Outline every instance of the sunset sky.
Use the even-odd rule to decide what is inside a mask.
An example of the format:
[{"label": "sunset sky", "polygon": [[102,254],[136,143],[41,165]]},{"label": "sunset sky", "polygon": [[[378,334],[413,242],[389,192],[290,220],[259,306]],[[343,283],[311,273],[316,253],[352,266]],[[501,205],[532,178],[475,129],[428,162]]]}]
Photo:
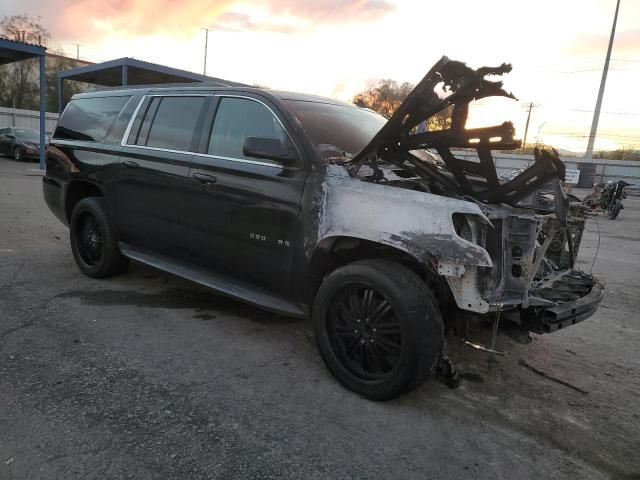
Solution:
[{"label": "sunset sky", "polygon": [[[515,68],[504,82],[521,102],[500,99],[481,102],[471,113],[470,126],[498,124],[511,119],[522,136],[526,115],[522,104],[532,102],[538,105],[532,113],[529,140],[534,142],[539,133],[541,141],[576,151],[585,150],[616,0],[539,0],[532,2],[497,0],[451,0],[447,2],[422,0],[87,0],[2,0],[0,14],[25,13],[40,17],[53,36],[53,45],[75,56],[75,43],[80,43],[81,58],[97,62],[127,56],[202,73],[204,46],[204,27],[212,28],[209,38],[208,74],[226,79],[284,89],[314,93],[348,101],[371,82],[384,78],[416,83],[442,54],[476,67],[511,62]],[[620,14],[596,148],[640,147],[640,0],[621,0]]]}]

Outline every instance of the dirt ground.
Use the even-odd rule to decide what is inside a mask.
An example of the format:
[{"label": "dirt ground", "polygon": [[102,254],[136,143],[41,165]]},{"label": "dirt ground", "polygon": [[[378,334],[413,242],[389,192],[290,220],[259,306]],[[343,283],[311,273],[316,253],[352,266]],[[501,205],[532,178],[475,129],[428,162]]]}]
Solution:
[{"label": "dirt ground", "polygon": [[[593,270],[606,284],[607,293],[596,316],[573,327],[522,344],[501,332],[497,345],[508,353],[500,358],[462,345],[449,338],[451,355],[464,372],[460,388],[452,389],[434,378],[417,391],[391,402],[377,403],[360,398],[339,386],[323,366],[306,322],[279,317],[221,297],[175,277],[135,264],[124,275],[100,281],[82,276],[73,262],[66,228],[51,215],[41,197],[41,177],[28,166],[0,157],[0,479],[161,479],[249,478],[558,479],[640,479],[640,198],[628,198],[618,220],[589,220],[579,259],[579,268],[590,270],[600,237],[600,246]],[[542,377],[518,364],[520,360],[588,392],[583,393]],[[488,341],[490,330],[473,330],[476,340]]]}]

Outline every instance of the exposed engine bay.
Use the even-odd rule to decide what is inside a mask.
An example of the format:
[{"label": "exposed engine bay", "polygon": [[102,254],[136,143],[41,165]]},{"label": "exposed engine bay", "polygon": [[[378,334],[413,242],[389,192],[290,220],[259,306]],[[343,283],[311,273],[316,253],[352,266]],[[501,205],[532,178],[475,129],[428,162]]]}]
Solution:
[{"label": "exposed engine bay", "polygon": [[[470,102],[488,97],[516,97],[504,90],[502,82],[489,80],[487,76],[499,76],[511,71],[510,64],[473,69],[460,62],[443,57],[431,69],[367,146],[352,158],[337,162],[347,169],[351,177],[365,182],[410,190],[471,203],[478,207],[478,213],[456,211],[451,215],[456,237],[487,252],[490,260],[484,263],[449,257],[441,252],[432,259],[433,269],[446,280],[459,309],[482,314],[493,311],[506,311],[508,317],[530,331],[549,332],[580,321],[593,314],[604,293],[602,285],[591,275],[576,270],[574,266],[586,220],[586,208],[568,196],[563,188],[565,167],[555,150],[535,150],[533,163],[514,178],[500,181],[492,155],[493,150],[515,150],[521,146],[511,122],[484,128],[466,129]],[[424,128],[429,118],[446,109],[451,111],[450,128],[431,131]],[[458,159],[451,148],[475,149],[478,161]]]}]

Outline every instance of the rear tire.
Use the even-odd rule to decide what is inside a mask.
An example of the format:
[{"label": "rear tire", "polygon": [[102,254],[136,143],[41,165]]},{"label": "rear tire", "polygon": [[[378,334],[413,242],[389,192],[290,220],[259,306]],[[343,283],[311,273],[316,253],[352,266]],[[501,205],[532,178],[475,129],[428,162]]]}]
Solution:
[{"label": "rear tire", "polygon": [[126,268],[128,261],[120,252],[115,234],[111,227],[107,217],[104,199],[100,197],[86,197],[78,202],[72,213],[70,223],[70,240],[73,255],[77,265],[84,274],[93,278],[101,278],[111,276],[121,272]]},{"label": "rear tire", "polygon": [[395,262],[379,259],[372,259],[352,263],[336,270],[326,277],[317,294],[313,310],[313,322],[316,339],[323,361],[335,377],[347,388],[372,400],[388,400],[419,387],[436,368],[442,352],[444,340],[442,319],[437,302],[428,287],[414,272]]}]

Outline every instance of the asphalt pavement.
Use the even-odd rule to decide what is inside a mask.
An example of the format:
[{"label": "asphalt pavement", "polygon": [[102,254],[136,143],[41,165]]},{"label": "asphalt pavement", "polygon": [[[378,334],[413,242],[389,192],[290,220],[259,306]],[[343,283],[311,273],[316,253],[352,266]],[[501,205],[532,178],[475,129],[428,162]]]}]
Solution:
[{"label": "asphalt pavement", "polygon": [[[577,266],[590,270],[599,243],[593,271],[605,282],[607,292],[599,311],[591,319],[551,335],[533,336],[531,343],[521,343],[502,333],[497,342],[508,354],[499,358],[464,346],[450,338],[451,356],[464,372],[460,387],[452,390],[436,378],[397,400],[382,403],[370,402],[342,388],[326,370],[318,354],[307,322],[281,317],[226,299],[188,282],[134,263],[125,274],[102,281],[83,276],[73,263],[67,229],[54,218],[42,200],[41,177],[30,165],[0,157],[0,479],[234,479],[259,478],[324,479],[567,479],[640,479],[640,198],[628,198],[618,220],[589,220]],[[583,390],[586,394],[541,376],[519,364],[520,360]],[[488,341],[490,330],[475,330],[478,341]]]}]

